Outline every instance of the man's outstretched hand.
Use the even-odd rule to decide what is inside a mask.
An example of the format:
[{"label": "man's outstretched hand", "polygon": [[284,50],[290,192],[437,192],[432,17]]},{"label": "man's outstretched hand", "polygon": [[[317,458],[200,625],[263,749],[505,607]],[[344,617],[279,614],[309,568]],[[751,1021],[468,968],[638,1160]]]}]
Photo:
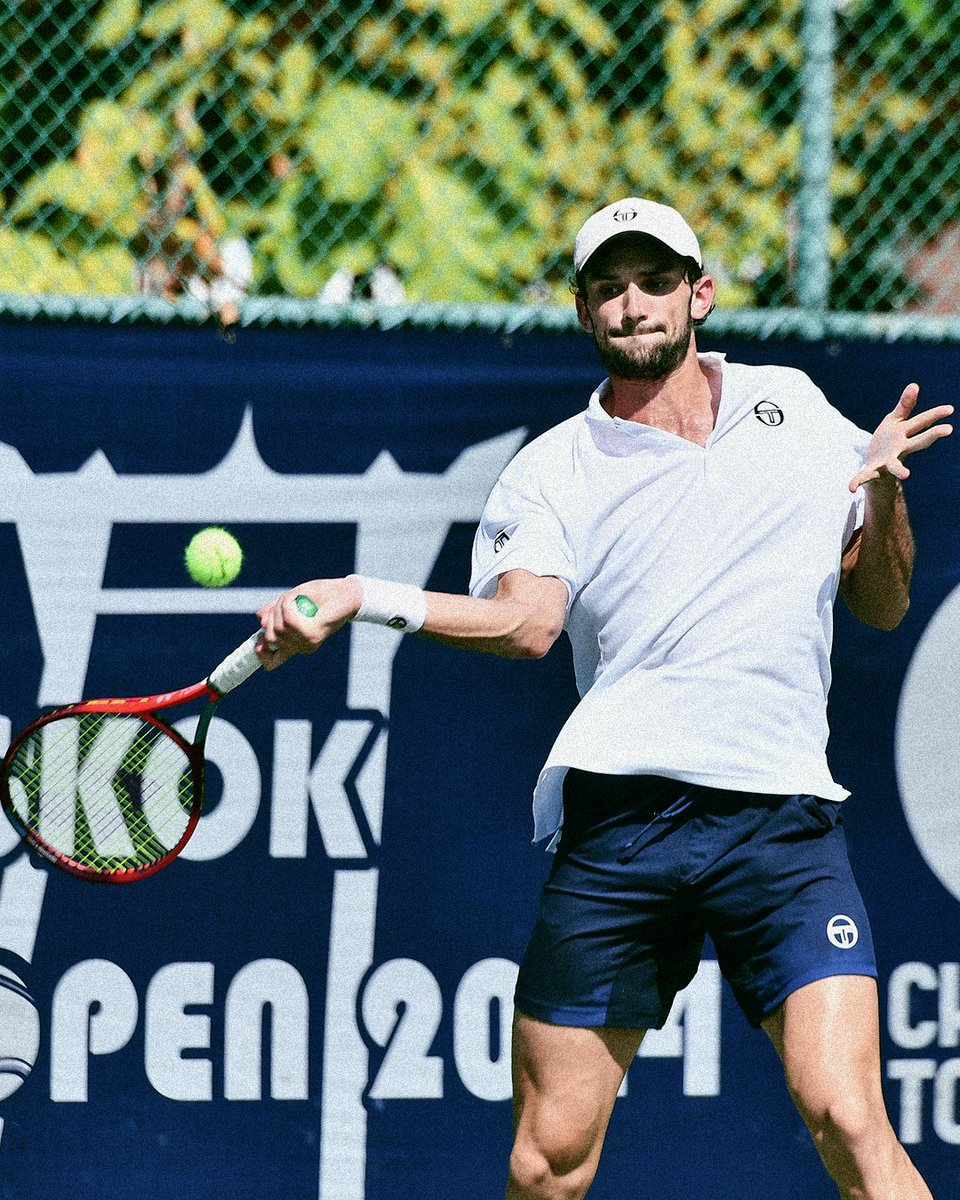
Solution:
[{"label": "man's outstretched hand", "polygon": [[941,405],[915,415],[913,413],[919,393],[919,385],[911,382],[904,390],[894,410],[886,416],[877,428],[869,445],[865,465],[850,482],[849,488],[852,493],[864,484],[883,479],[905,480],[911,473],[902,460],[908,455],[927,448],[953,432],[953,426],[941,423],[955,411],[952,405]]}]

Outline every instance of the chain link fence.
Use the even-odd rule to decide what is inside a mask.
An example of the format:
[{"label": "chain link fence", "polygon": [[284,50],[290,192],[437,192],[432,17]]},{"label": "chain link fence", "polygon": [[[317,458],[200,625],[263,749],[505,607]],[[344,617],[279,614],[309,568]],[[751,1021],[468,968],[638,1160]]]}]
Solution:
[{"label": "chain link fence", "polygon": [[886,315],[919,315],[953,331],[960,318],[960,3],[944,0],[259,0],[2,0],[0,6],[0,306],[10,311],[201,314],[216,310],[223,320],[343,311],[359,303],[403,312],[500,306],[534,315],[571,310],[568,286],[573,235],[588,213],[620,195],[643,195],[676,205],[699,233],[722,310],[749,315],[759,331],[801,316],[845,315],[857,331]]}]

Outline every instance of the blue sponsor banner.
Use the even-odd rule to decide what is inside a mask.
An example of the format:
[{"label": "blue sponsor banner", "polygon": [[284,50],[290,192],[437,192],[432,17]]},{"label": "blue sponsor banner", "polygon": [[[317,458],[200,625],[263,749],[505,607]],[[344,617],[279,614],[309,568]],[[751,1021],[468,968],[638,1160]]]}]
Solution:
[{"label": "blue sponsor banner", "polygon": [[[67,1189],[93,1196],[252,1200],[444,1200],[501,1195],[511,1134],[509,1044],[513,980],[549,860],[531,841],[530,794],[539,766],[575,697],[566,642],[534,664],[471,655],[373,626],[351,626],[314,656],[252,680],[225,699],[208,738],[212,792],[195,836],[173,866],[136,886],[98,888],[28,859],[5,822],[0,828],[0,1198],[50,1200]],[[8,595],[0,731],[7,737],[42,707],[87,696],[153,692],[194,682],[254,628],[257,605],[302,579],[359,571],[444,590],[465,590],[473,529],[495,477],[524,441],[581,408],[601,375],[590,339],[575,334],[242,330],[231,345],[207,330],[29,324],[1,323],[0,564]],[[880,950],[884,1084],[893,1123],[937,1196],[960,1195],[960,758],[960,622],[957,446],[949,442],[915,459],[907,489],[919,551],[910,613],[892,635],[861,627],[838,606],[831,716],[834,775],[854,792],[846,810],[847,835]],[[618,1103],[592,1198],[613,1200],[636,1191],[676,1198],[819,1200],[836,1195],[783,1088],[779,1065],[764,1035],[747,1028],[709,954],[663,1030],[647,1037]],[[856,423],[872,429],[914,378],[924,406],[954,400],[957,350],[930,346],[712,343],[733,359],[801,366]],[[188,537],[207,523],[229,526],[246,550],[242,574],[227,589],[193,587],[181,564]]]}]

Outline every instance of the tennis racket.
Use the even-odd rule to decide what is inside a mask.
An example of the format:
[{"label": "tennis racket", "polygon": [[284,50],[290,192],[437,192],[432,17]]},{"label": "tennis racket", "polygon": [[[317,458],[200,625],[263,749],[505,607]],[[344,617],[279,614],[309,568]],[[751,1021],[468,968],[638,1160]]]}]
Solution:
[{"label": "tennis racket", "polygon": [[[262,665],[255,651],[260,630],[231,653],[204,680],[184,688],[145,697],[90,699],[59,707],[33,721],[13,739],[0,768],[0,804],[25,844],[53,865],[75,876],[99,882],[124,883],[145,878],[169,864],[182,851],[197,825],[202,808],[204,784],[204,746],[210,723],[222,698],[250,677]],[[165,719],[170,710],[204,700],[192,743],[184,737]],[[318,608],[309,597],[302,594],[295,600],[303,615],[314,616]]]}]

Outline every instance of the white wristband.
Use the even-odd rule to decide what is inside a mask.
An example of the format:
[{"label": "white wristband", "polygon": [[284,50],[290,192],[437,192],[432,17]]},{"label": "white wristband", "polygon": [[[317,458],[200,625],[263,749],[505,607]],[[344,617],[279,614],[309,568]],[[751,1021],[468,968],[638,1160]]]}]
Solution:
[{"label": "white wristband", "polygon": [[426,615],[426,593],[421,589],[412,585],[351,574],[350,578],[357,580],[362,585],[362,605],[353,620],[386,626],[405,633],[417,632],[423,625]]}]

